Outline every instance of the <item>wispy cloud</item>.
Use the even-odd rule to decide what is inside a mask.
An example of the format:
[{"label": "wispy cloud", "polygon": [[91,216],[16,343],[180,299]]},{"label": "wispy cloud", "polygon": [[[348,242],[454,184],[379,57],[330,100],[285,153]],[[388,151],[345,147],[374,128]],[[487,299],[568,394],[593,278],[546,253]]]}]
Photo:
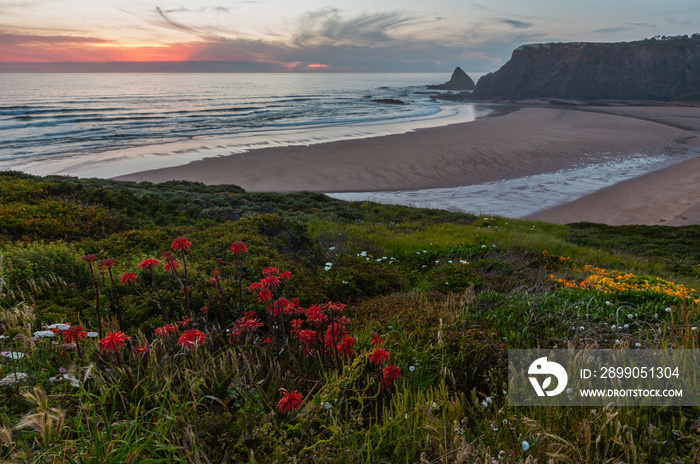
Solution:
[{"label": "wispy cloud", "polygon": [[527,29],[533,27],[534,23],[525,22],[512,19],[501,19],[501,23],[511,26],[517,29]]}]

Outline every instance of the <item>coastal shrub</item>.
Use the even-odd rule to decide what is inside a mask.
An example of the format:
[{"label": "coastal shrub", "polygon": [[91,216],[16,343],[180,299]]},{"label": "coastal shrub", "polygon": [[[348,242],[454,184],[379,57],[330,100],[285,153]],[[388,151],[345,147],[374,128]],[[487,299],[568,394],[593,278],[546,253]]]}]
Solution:
[{"label": "coastal shrub", "polygon": [[86,283],[87,279],[85,275],[83,265],[79,258],[79,251],[74,247],[70,245],[59,243],[34,242],[26,244],[21,242],[5,248],[0,252],[2,263],[2,272],[5,284],[9,290],[18,294],[23,293],[30,295],[50,286],[60,286],[72,282]]}]

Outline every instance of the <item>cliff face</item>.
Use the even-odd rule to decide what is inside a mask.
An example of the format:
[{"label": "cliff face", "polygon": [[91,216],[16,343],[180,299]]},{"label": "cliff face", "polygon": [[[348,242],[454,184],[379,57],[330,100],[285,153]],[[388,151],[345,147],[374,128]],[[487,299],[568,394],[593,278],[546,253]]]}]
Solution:
[{"label": "cliff face", "polygon": [[514,51],[510,60],[499,70],[482,77],[477,84],[473,96],[488,98],[542,98],[656,100],[700,101],[700,34],[694,36],[660,40],[652,39],[626,43],[554,43],[522,46]]},{"label": "cliff face", "polygon": [[441,90],[474,90],[475,84],[473,80],[458,66],[453,73],[450,80],[444,84],[436,85],[431,85],[427,86],[428,89]]}]

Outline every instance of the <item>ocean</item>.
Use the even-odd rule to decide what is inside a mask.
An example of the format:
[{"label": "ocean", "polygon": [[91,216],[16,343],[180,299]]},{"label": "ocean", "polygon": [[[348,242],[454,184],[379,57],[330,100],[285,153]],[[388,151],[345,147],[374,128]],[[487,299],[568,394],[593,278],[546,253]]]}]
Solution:
[{"label": "ocean", "polygon": [[[16,170],[41,175],[57,174],[87,177],[110,177],[154,168],[185,164],[196,159],[237,153],[263,147],[308,144],[405,132],[416,129],[470,121],[488,111],[471,105],[430,100],[426,85],[449,81],[449,74],[376,74],[3,74],[0,82],[0,170]],[[404,105],[379,103],[377,99],[401,100]]]},{"label": "ocean", "polygon": [[[63,175],[107,178],[152,169],[181,165],[207,157],[224,156],[261,148],[311,144],[408,132],[418,129],[472,121],[489,114],[491,110],[471,104],[431,100],[427,85],[447,82],[449,74],[407,74],[2,74],[0,86],[0,170],[16,170],[38,175]],[[612,159],[594,166],[585,164],[563,171],[462,187],[394,192],[336,193],[331,196],[350,200],[365,200],[459,210],[473,213],[519,217],[545,207],[566,202],[620,181],[679,162],[678,157],[637,155],[622,159]],[[400,99],[404,105],[377,103],[377,99]],[[475,81],[483,74],[468,73]]]}]

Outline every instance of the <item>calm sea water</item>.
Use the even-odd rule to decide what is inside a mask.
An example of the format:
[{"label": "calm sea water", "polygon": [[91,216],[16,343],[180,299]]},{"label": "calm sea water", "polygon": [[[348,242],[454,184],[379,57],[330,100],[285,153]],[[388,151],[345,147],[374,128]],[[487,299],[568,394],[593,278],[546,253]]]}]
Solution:
[{"label": "calm sea water", "polygon": [[[181,164],[204,157],[231,154],[260,147],[303,144],[404,132],[418,128],[473,120],[479,111],[468,105],[430,101],[425,85],[446,82],[449,74],[4,74],[0,80],[0,170],[14,169],[37,174],[64,174],[105,177],[159,167]],[[406,105],[380,104],[372,99],[401,99]]]}]

